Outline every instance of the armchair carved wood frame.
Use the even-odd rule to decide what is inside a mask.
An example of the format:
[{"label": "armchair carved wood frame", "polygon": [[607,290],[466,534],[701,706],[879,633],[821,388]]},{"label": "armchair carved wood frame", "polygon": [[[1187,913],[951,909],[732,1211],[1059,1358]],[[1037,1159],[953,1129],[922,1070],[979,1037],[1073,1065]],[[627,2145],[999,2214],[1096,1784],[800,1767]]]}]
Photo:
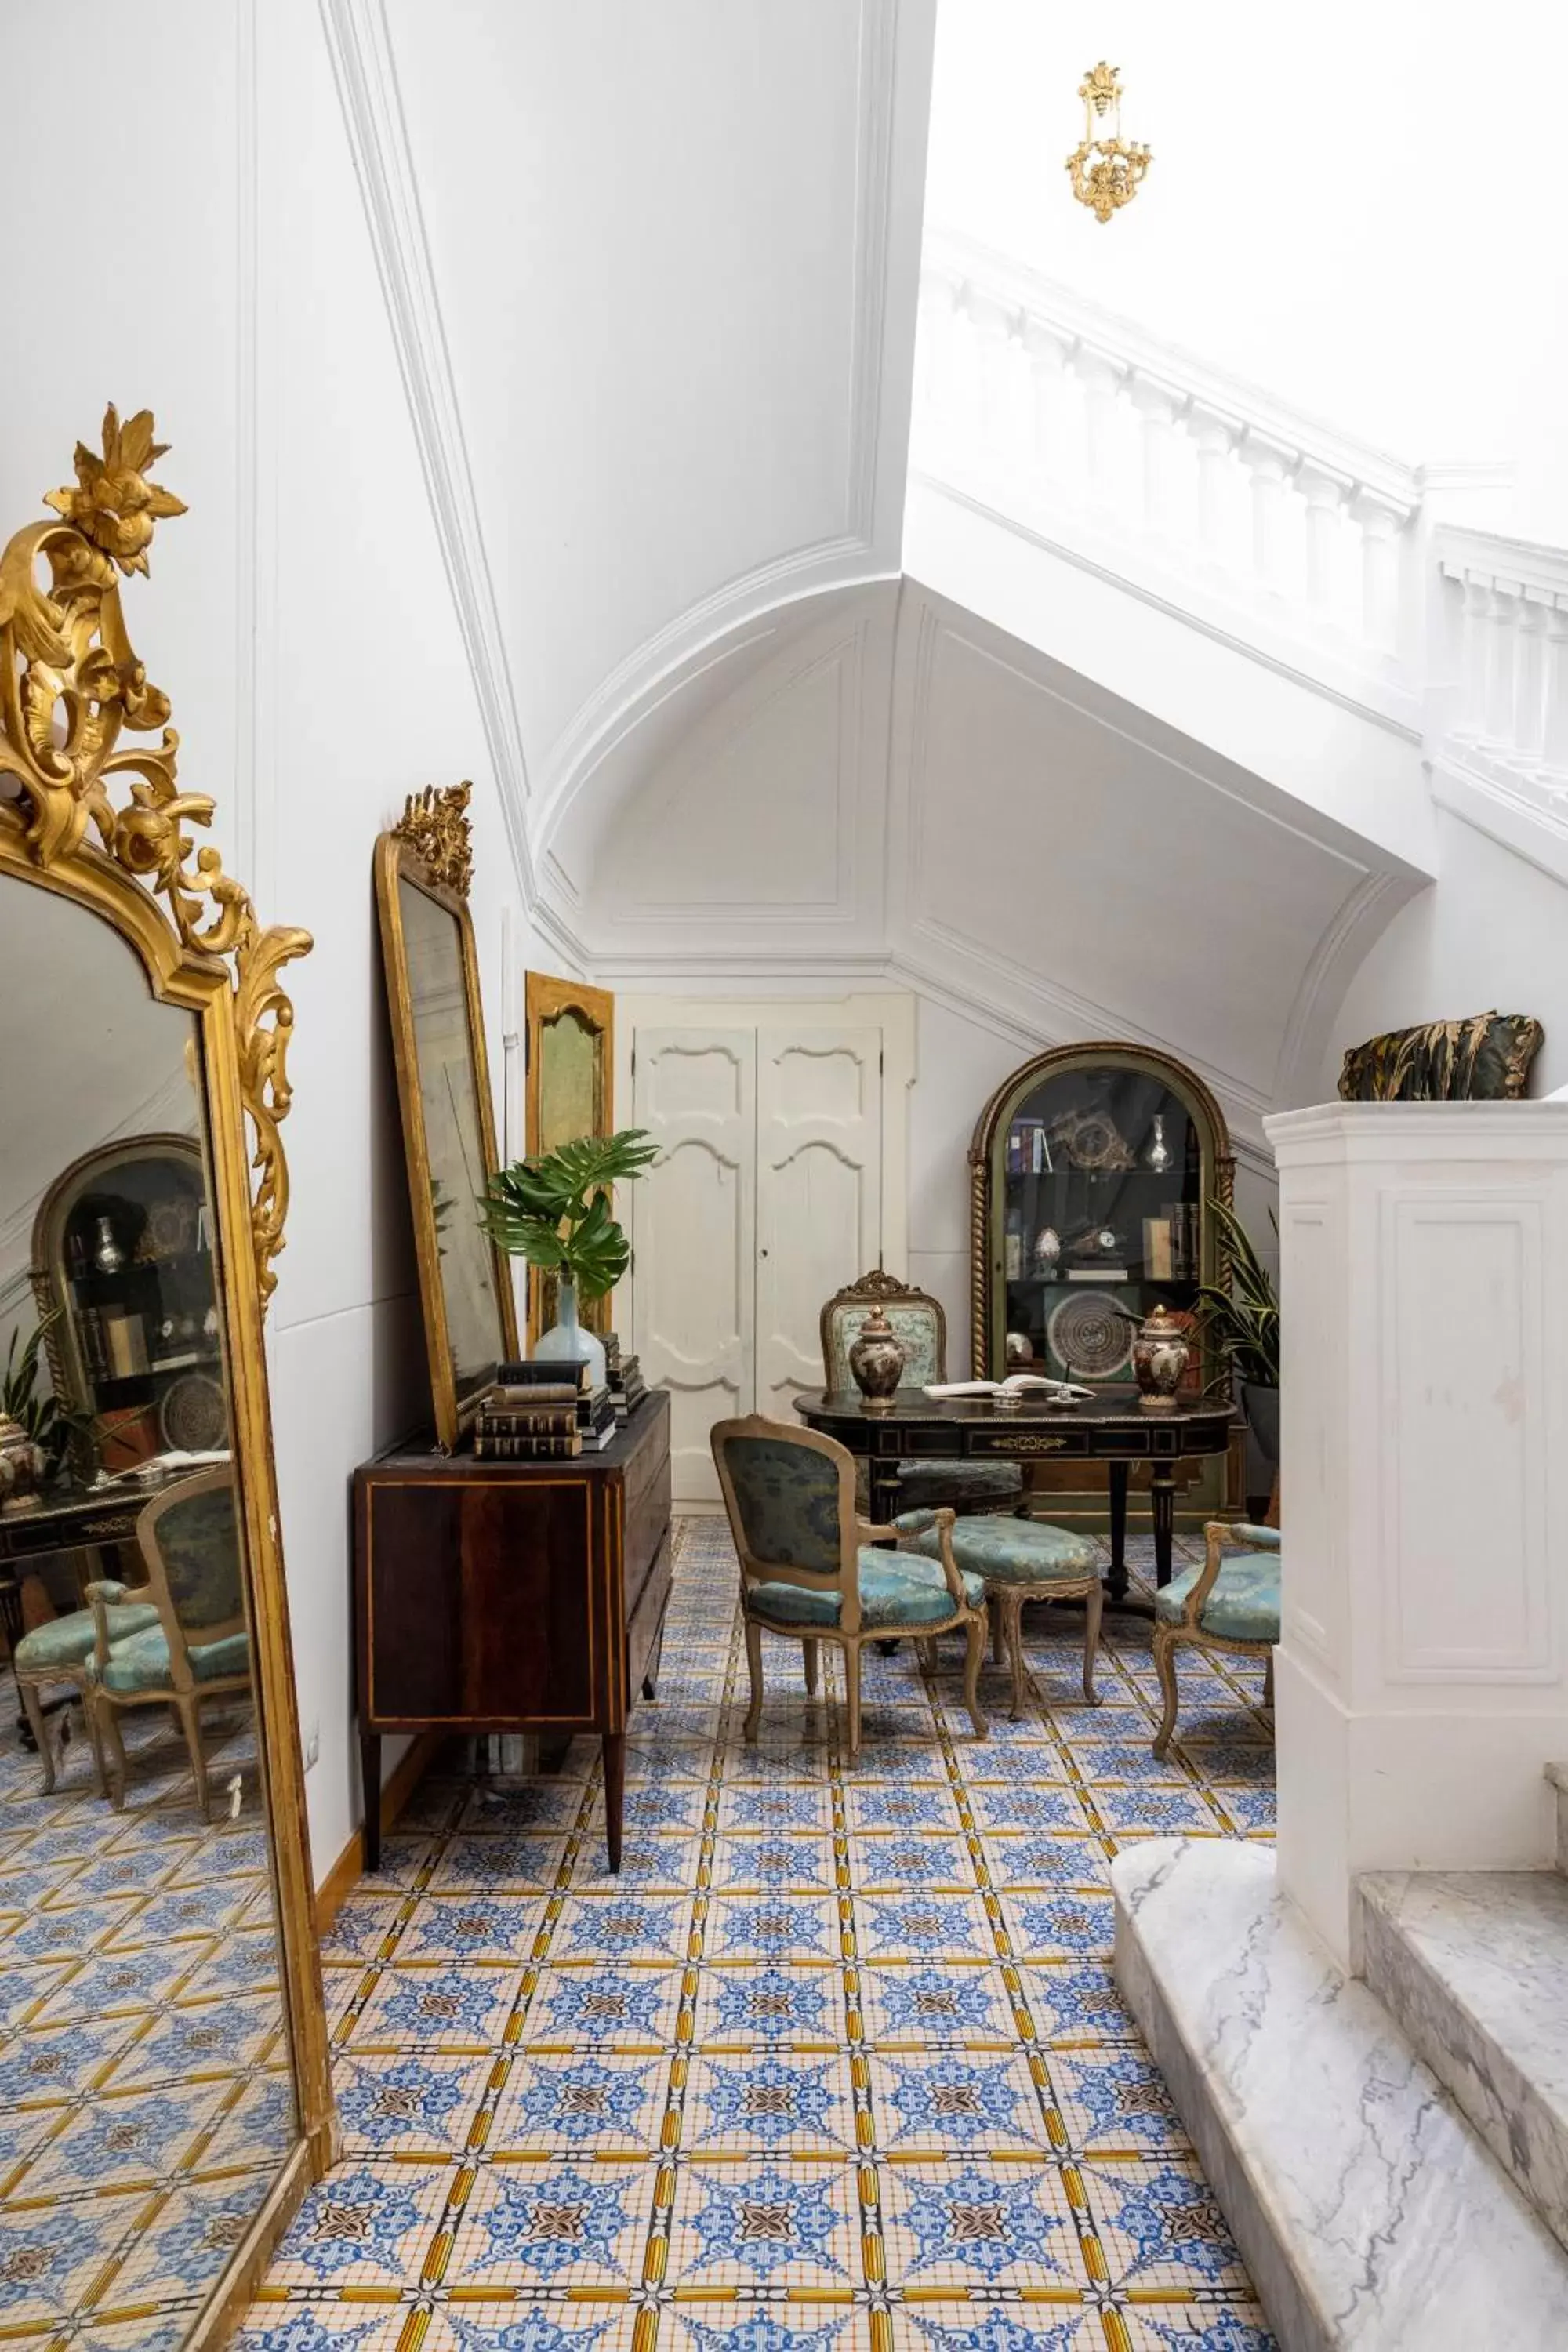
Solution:
[{"label": "armchair carved wood frame", "polygon": [[1166,1589],[1179,1612],[1156,1618],[1152,1643],[1153,1661],[1161,1687],[1164,1711],[1152,1746],[1154,1757],[1163,1759],[1175,1728],[1180,1703],[1173,1652],[1181,1643],[1266,1660],[1263,1704],[1268,1708],[1273,1705],[1273,1649],[1279,1637],[1279,1599],[1276,1580],[1270,1625],[1267,1595],[1259,1595],[1250,1612],[1232,1612],[1234,1623],[1255,1622],[1264,1629],[1246,1636],[1203,1623],[1225,1568],[1226,1549],[1279,1556],[1281,1539],[1278,1529],[1248,1523],[1209,1522],[1205,1527],[1205,1559],[1190,1588],[1177,1598],[1182,1578]]},{"label": "armchair carved wood frame", "polygon": [[[802,1643],[806,1694],[818,1690],[820,1643],[833,1642],[844,1654],[848,1759],[857,1761],[860,1744],[860,1654],[865,1643],[893,1632],[916,1638],[926,1671],[936,1669],[936,1635],[961,1626],[966,1634],[964,1702],[978,1739],[987,1736],[977,1689],[986,1645],[987,1612],[982,1581],[961,1571],[952,1555],[951,1507],[935,1513],[941,1582],[932,1579],[931,1563],[906,1550],[872,1549],[899,1542],[899,1530],[863,1519],[856,1503],[856,1460],[833,1438],[753,1415],[716,1424],[710,1440],[741,1571],[751,1695],[744,1737],[756,1740],[763,1702],[762,1635],[765,1632]],[[786,1502],[783,1540],[768,1540],[755,1496],[734,1468],[747,1446],[772,1451],[786,1480],[795,1471],[799,1488]],[[862,1577],[868,1573],[888,1588],[871,1600],[862,1593]]]}]

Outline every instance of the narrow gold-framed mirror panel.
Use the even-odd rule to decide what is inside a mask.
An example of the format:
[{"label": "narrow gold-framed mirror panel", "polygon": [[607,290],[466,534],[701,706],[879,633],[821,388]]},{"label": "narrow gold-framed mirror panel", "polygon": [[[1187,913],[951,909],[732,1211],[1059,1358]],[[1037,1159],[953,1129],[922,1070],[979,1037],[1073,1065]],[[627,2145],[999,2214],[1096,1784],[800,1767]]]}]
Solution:
[{"label": "narrow gold-framed mirror panel", "polygon": [[[526,975],[526,1150],[531,1157],[584,1136],[604,1138],[614,1132],[614,994],[582,982],[531,971]],[[529,1268],[527,1336],[531,1349],[555,1318],[555,1276]],[[585,1327],[600,1334],[611,1328],[612,1294],[588,1301],[580,1311]]]},{"label": "narrow gold-framed mirror panel", "polygon": [[[139,961],[152,999],[192,1016],[192,1073],[205,1117],[205,1166],[217,1326],[226,1380],[251,1688],[293,2100],[293,2137],[183,2340],[205,2347],[226,2337],[310,2181],[324,2173],[333,2152],[333,2116],[287,1601],[281,1558],[262,1325],[288,1206],[287,1171],[279,1129],[289,1104],[284,1063],[292,1012],[278,973],[311,945],[307,932],[259,925],[248,896],[209,846],[196,852],[190,829],[211,823],[213,801],[179,788],[169,703],[136,660],[120,605],[119,575],[145,571],[155,520],[184,509],[150,479],[161,449],[146,412],[121,425],[112,407],[104,417],[102,457],[78,444],[75,485],[47,499],[58,519],[21,529],[0,553],[0,884],[51,893],[113,929]],[[50,992],[69,990],[69,968],[47,972]],[[156,734],[157,742],[126,746],[125,734]]]},{"label": "narrow gold-framed mirror panel", "polygon": [[375,888],[437,1444],[448,1452],[458,1445],[498,1361],[518,1353],[517,1328],[510,1263],[479,1226],[478,1198],[499,1167],[476,948],[466,897],[471,861],[466,808],[471,787],[467,784],[410,796],[400,823],[377,838],[374,864]]}]

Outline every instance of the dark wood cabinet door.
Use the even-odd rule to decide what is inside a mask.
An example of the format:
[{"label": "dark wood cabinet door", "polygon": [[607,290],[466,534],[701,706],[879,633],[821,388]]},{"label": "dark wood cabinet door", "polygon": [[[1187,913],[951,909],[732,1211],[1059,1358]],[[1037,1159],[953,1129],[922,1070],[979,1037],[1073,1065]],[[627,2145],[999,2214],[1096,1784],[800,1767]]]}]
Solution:
[{"label": "dark wood cabinet door", "polygon": [[561,1481],[463,1478],[376,1478],[362,1489],[362,1641],[370,1716],[384,1729],[402,1722],[490,1724],[518,1717],[591,1725],[595,1712],[595,1662],[609,1635],[603,1543],[595,1545],[593,1515],[604,1501],[588,1481],[563,1475]]}]

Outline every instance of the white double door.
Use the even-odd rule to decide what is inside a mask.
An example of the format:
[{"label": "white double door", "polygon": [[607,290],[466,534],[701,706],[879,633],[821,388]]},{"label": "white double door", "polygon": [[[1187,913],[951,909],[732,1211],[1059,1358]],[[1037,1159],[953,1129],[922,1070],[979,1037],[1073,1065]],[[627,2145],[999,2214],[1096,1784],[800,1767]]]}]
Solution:
[{"label": "white double door", "polygon": [[716,1504],[720,1496],[708,1440],[716,1421],[754,1411],[789,1421],[794,1396],[822,1382],[819,1312],[830,1294],[879,1263],[883,1234],[884,1117],[883,1030],[873,1026],[681,1024],[635,1026],[632,1046],[633,1118],[659,1148],[659,1159],[631,1192],[633,1247],[631,1334],[647,1380],[670,1390],[673,1490],[677,1505]]}]

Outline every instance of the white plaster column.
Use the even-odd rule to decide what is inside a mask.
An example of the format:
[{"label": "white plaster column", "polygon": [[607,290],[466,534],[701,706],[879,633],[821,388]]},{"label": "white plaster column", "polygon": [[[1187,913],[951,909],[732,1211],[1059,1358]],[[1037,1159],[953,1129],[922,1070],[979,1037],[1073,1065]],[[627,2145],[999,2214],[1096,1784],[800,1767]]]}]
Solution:
[{"label": "white plaster column", "polygon": [[1352,1880],[1370,1869],[1544,1868],[1555,1853],[1544,1763],[1568,1756],[1568,1102],[1326,1105],[1268,1119],[1281,1181],[1283,1628],[1276,1663],[1279,1881],[1342,1966],[1352,1967]]},{"label": "white plaster column", "polygon": [[1146,530],[1156,538],[1167,535],[1170,519],[1170,450],[1180,398],[1157,383],[1136,375],[1131,382],[1129,398],[1142,423],[1142,522]]},{"label": "white plaster column", "polygon": [[1016,314],[996,298],[971,289],[968,301],[969,314],[976,338],[981,431],[985,450],[994,457],[1005,458],[1011,454],[1014,434],[1014,415],[1009,394],[1009,365]]},{"label": "white plaster column", "polygon": [[1460,709],[1454,734],[1477,740],[1483,730],[1485,709],[1489,591],[1487,583],[1466,574],[1461,583],[1462,603],[1460,621]]},{"label": "white plaster column", "polygon": [[1511,743],[1515,697],[1515,627],[1520,602],[1517,584],[1494,581],[1490,587],[1487,608],[1486,679],[1482,740],[1489,745],[1504,748]]},{"label": "white plaster column", "polygon": [[1363,628],[1370,646],[1383,652],[1392,651],[1397,646],[1399,629],[1399,572],[1400,539],[1405,517],[1379,499],[1362,492],[1352,502],[1352,512],[1362,534]]},{"label": "white plaster column", "polygon": [[1543,748],[1544,766],[1553,778],[1568,777],[1568,604],[1554,600],[1547,614],[1544,655]]},{"label": "white plaster column", "polygon": [[1540,597],[1526,591],[1521,599],[1517,614],[1511,743],[1514,758],[1528,771],[1540,765],[1543,750],[1545,637],[1548,609]]},{"label": "white plaster column", "polygon": [[1058,330],[1040,319],[1027,319],[1022,338],[1029,366],[1033,394],[1033,436],[1035,462],[1043,475],[1055,485],[1066,479],[1068,468],[1064,432],[1068,361],[1075,339],[1065,330]]},{"label": "white plaster column", "polygon": [[1306,504],[1306,589],[1308,604],[1316,617],[1327,617],[1334,600],[1335,560],[1342,513],[1352,485],[1350,479],[1304,460],[1297,471],[1296,485]]},{"label": "white plaster column", "polygon": [[1110,453],[1110,436],[1115,423],[1115,403],[1118,387],[1126,371],[1122,363],[1103,353],[1080,346],[1077,358],[1077,372],[1084,390],[1084,456],[1089,495],[1099,504],[1106,501]]},{"label": "white plaster column", "polygon": [[1204,557],[1216,564],[1223,563],[1226,472],[1239,428],[1232,420],[1197,402],[1191,403],[1184,424],[1197,452],[1197,537]]},{"label": "white plaster column", "polygon": [[1248,428],[1240,446],[1240,456],[1251,477],[1253,569],[1261,586],[1277,593],[1280,590],[1281,528],[1285,487],[1293,467],[1295,453]]}]

